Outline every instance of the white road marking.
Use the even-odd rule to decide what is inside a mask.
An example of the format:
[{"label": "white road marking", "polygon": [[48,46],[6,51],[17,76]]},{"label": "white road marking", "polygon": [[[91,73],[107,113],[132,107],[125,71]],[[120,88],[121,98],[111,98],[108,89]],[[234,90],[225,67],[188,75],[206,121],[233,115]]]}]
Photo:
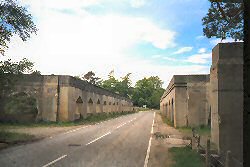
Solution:
[{"label": "white road marking", "polygon": [[86,146],[104,137],[112,133],[110,132],[107,133],[97,138],[86,144]]},{"label": "white road marking", "polygon": [[117,129],[127,124],[128,123],[129,123],[135,120],[137,118],[134,118],[130,120],[129,121],[122,124],[116,127],[116,129]]},{"label": "white road marking", "polygon": [[149,158],[151,144],[153,131],[154,121],[155,117],[155,113],[154,111],[154,116],[151,128],[151,135],[149,141],[147,152],[144,163],[144,167],[147,167]]},{"label": "white road marking", "polygon": [[66,157],[68,155],[64,155],[58,158],[43,166],[41,167],[47,167],[62,159]]},{"label": "white road marking", "polygon": [[65,134],[66,134],[80,130],[88,127],[92,125],[88,125],[88,126],[81,127],[76,129],[70,130],[64,133]]},{"label": "white road marking", "polygon": [[122,124],[115,128],[117,129],[127,124],[126,122]]}]

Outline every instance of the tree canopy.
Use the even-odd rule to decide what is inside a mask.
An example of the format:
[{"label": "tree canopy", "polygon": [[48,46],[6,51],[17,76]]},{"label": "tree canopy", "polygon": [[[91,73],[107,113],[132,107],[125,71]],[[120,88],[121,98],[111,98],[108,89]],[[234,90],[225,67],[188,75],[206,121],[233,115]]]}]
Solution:
[{"label": "tree canopy", "polygon": [[[116,93],[124,97],[130,98],[135,106],[140,106],[141,108],[144,104],[145,105],[149,108],[159,108],[160,99],[163,93],[164,93],[164,89],[162,87],[163,82],[161,80],[158,76],[153,76],[146,78],[146,77],[142,79],[137,81],[134,87],[132,86],[132,82],[130,78],[132,73],[128,73],[124,76],[119,79],[117,79],[114,75],[114,70],[113,70],[108,74],[108,79],[104,80],[101,79],[100,85],[96,85],[115,93]],[[86,74],[85,74],[83,78],[88,81],[93,80],[94,80],[95,76],[94,72],[91,71]],[[81,79],[82,78],[78,76],[77,78]]]},{"label": "tree canopy", "polygon": [[82,78],[84,80],[94,85],[98,85],[97,86],[101,85],[102,80],[101,79],[101,78],[95,76],[95,73],[92,71],[90,71],[86,73]]},{"label": "tree canopy", "polygon": [[10,59],[5,61],[0,61],[0,98],[3,97],[7,96],[13,89],[13,86],[16,81],[17,77],[20,77],[19,73],[20,74],[28,73],[29,74],[40,74],[40,72],[36,70],[37,71],[33,71],[34,63],[25,58],[18,62],[12,62]]},{"label": "tree canopy", "polygon": [[144,78],[136,82],[135,89],[134,87],[133,92],[132,99],[134,104],[141,107],[144,105],[145,105],[150,108],[159,108],[159,104],[160,100],[161,97],[164,92],[164,90],[162,87],[163,82],[162,82],[158,76],[152,76],[148,78]]},{"label": "tree canopy", "polygon": [[114,77],[113,72],[112,70],[109,74],[108,79],[103,81],[101,85],[101,87],[105,88],[106,89],[119,94],[125,97],[131,97],[132,85],[130,78],[131,73],[126,74],[126,75],[119,80]]},{"label": "tree canopy", "polygon": [[1,0],[0,3],[0,52],[3,54],[6,49],[7,47],[8,49],[8,42],[10,42],[11,38],[13,35],[17,35],[24,41],[25,41],[29,38],[32,33],[36,33],[38,31],[37,30],[36,26],[32,20],[32,16],[28,12],[26,8],[19,5],[17,1],[15,0]]},{"label": "tree canopy", "polygon": [[205,17],[204,16],[202,20],[203,28],[203,32],[205,36],[209,38],[214,37],[218,38],[225,39],[228,37],[230,37],[236,41],[237,40],[243,40],[244,35],[243,31],[244,25],[243,13],[244,7],[242,0],[234,0],[222,1],[224,2],[217,0],[208,0],[212,3]]}]

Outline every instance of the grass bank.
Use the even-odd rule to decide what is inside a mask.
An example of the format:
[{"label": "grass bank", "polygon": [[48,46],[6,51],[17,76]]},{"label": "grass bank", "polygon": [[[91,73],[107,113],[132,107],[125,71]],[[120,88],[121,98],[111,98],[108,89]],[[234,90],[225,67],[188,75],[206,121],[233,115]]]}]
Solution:
[{"label": "grass bank", "polygon": [[168,125],[173,127],[174,126],[173,121],[172,123],[170,119],[169,119],[161,113],[160,113],[162,120],[162,121]]},{"label": "grass bank", "polygon": [[[207,135],[205,136],[210,136],[211,128],[208,126],[200,125],[202,126],[195,127],[195,133],[201,136]],[[178,127],[177,129],[181,132],[185,133],[192,134],[192,128],[190,127]]]},{"label": "grass bank", "polygon": [[0,130],[0,143],[13,144],[22,143],[26,142],[33,141],[36,139],[34,135],[31,135],[22,133],[10,132],[2,130]]},{"label": "grass bank", "polygon": [[174,163],[170,166],[173,167],[205,167],[205,163],[202,160],[199,154],[195,151],[188,147],[173,147],[169,149],[169,153],[170,153]]},{"label": "grass bank", "polygon": [[9,128],[29,127],[61,127],[74,126],[87,124],[91,124],[107,120],[130,114],[134,113],[136,112],[119,112],[121,113],[116,112],[118,113],[102,113],[90,115],[86,118],[82,118],[78,120],[74,121],[62,122],[47,122],[43,121],[35,123],[18,123],[14,122],[8,123],[0,123],[0,130],[3,130]]}]

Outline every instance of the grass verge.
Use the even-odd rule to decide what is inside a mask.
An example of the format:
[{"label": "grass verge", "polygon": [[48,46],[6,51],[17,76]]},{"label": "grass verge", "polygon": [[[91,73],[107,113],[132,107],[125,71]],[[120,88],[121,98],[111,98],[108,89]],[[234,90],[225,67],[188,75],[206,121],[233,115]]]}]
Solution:
[{"label": "grass verge", "polygon": [[[195,127],[195,132],[201,136],[208,135],[206,136],[210,136],[211,128],[207,126],[201,125],[202,126]],[[181,127],[177,128],[180,132],[192,134],[192,128],[190,127]]]},{"label": "grass verge", "polygon": [[118,113],[118,112],[116,113],[102,113],[90,115],[86,118],[82,118],[78,120],[69,122],[47,122],[43,121],[35,123],[18,123],[14,122],[10,123],[0,123],[0,130],[3,129],[11,128],[30,127],[61,127],[74,126],[86,124],[90,124],[99,122],[114,118],[125,115],[134,113],[136,112],[122,112]]},{"label": "grass verge", "polygon": [[199,154],[195,151],[188,147],[173,147],[169,149],[169,153],[171,154],[173,158],[173,162],[174,162],[172,166],[170,167],[205,167],[205,163],[202,160]]},{"label": "grass verge", "polygon": [[25,134],[23,133],[9,132],[1,130],[0,133],[0,143],[14,144],[18,143],[22,143],[26,142],[33,141],[35,140],[35,136],[33,135]]},{"label": "grass verge", "polygon": [[171,120],[167,118],[167,117],[160,113],[162,120],[162,121],[168,125],[173,127],[174,125],[172,121],[171,123]]}]

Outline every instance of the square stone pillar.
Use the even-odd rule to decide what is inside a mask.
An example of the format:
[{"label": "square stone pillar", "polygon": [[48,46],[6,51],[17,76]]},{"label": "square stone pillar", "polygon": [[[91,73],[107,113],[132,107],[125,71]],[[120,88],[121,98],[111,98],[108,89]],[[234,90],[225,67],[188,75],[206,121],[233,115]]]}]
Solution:
[{"label": "square stone pillar", "polygon": [[225,155],[228,150],[232,151],[232,156],[238,160],[242,162],[243,156],[243,42],[235,42],[233,43],[220,43],[216,45],[213,49],[212,54],[212,65],[210,70],[211,104],[211,132],[212,142],[216,143],[220,154]]}]

